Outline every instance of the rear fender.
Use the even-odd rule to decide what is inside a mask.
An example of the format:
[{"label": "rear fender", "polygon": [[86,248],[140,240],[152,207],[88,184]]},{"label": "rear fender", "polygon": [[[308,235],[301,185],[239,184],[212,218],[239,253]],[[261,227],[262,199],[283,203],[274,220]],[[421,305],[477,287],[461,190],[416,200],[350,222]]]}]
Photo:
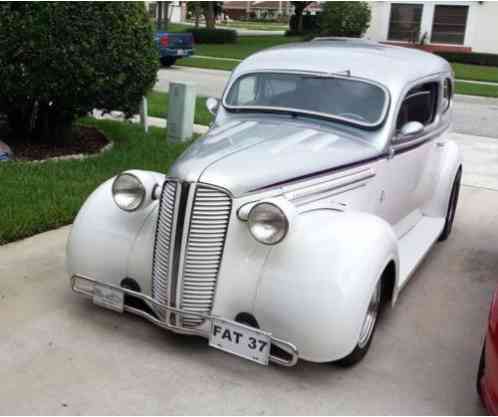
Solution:
[{"label": "rear fender", "polygon": [[434,217],[445,217],[447,212],[450,195],[455,177],[459,168],[462,166],[462,162],[460,152],[458,146],[454,141],[448,140],[442,142],[442,152],[441,161],[439,169],[439,176],[433,198],[422,211],[425,216]]}]

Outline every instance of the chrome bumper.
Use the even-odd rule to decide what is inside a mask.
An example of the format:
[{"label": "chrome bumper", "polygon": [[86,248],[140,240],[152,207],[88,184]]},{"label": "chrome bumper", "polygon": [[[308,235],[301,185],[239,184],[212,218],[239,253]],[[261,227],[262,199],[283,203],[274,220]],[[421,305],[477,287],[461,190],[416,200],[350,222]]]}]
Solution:
[{"label": "chrome bumper", "polygon": [[[158,313],[157,317],[143,310],[124,304],[122,305],[122,309],[117,309],[110,306],[100,305],[111,309],[120,312],[126,311],[139,316],[147,320],[160,327],[180,334],[201,336],[209,339],[209,332],[204,328],[187,328],[174,324],[180,322],[180,320],[170,320],[171,313],[178,317],[185,316],[201,318],[210,323],[216,318],[232,324],[241,328],[249,328],[249,326],[230,320],[215,316],[187,311],[164,305],[158,302],[145,294],[95,280],[91,278],[80,275],[73,275],[71,278],[71,287],[74,292],[93,298],[95,285],[106,287],[143,301],[149,305],[153,311]],[[271,336],[271,343],[289,355],[289,359],[281,358],[270,354],[270,361],[276,364],[289,367],[294,366],[298,360],[298,349],[291,343]]]}]

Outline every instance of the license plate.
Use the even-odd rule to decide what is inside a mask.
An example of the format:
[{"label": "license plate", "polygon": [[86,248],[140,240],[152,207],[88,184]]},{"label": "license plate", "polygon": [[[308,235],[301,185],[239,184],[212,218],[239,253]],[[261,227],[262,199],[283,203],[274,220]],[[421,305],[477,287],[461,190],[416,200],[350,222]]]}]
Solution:
[{"label": "license plate", "polygon": [[221,350],[258,363],[267,366],[269,361],[271,342],[271,334],[260,330],[250,328],[231,322],[219,319],[212,319],[211,330],[209,341],[209,345]]},{"label": "license plate", "polygon": [[99,284],[95,284],[94,289],[93,300],[94,304],[119,312],[124,312],[124,293],[123,291]]},{"label": "license plate", "polygon": [[182,55],[186,55],[187,52],[186,51],[182,49],[178,49],[177,51],[177,55],[184,56]]}]

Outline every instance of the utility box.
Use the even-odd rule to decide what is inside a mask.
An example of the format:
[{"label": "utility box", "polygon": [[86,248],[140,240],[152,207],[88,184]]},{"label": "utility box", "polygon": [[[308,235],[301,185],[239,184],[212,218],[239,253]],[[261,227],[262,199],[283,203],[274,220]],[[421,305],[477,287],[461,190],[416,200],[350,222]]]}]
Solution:
[{"label": "utility box", "polygon": [[168,111],[167,130],[168,140],[174,142],[181,142],[190,140],[193,134],[193,128],[195,111],[196,99],[195,83],[189,82],[171,82],[169,89],[169,102]]}]

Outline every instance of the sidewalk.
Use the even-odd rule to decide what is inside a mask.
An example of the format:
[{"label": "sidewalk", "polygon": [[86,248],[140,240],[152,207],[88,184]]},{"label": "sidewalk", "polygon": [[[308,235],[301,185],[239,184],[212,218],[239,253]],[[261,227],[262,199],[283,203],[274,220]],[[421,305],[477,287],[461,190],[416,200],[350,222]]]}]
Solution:
[{"label": "sidewalk", "polygon": [[[98,110],[94,110],[92,116],[100,120],[108,120],[119,121],[123,122],[127,121],[124,117],[123,113],[118,111],[112,111],[114,112],[104,114],[103,112]],[[167,127],[167,120],[165,119],[150,116],[146,119],[148,120],[148,125],[156,127],[165,128]],[[193,131],[197,134],[205,134],[209,130],[209,126],[194,124]],[[130,123],[140,124],[140,119],[139,115],[135,115],[134,117],[128,120]]]}]

